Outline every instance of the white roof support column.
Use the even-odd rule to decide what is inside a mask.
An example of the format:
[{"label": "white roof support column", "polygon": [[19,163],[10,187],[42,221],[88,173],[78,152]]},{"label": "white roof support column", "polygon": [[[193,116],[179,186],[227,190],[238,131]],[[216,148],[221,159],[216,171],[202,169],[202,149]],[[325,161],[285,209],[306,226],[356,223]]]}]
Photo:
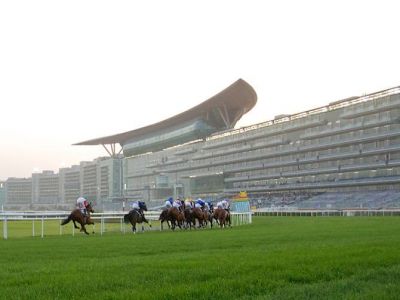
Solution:
[{"label": "white roof support column", "polygon": [[106,150],[110,157],[114,157],[121,153],[123,149],[122,150],[122,146],[118,153],[116,153],[116,144],[114,143],[110,143],[109,145],[110,149],[107,148],[106,144],[102,144],[103,148]]},{"label": "white roof support column", "polygon": [[223,110],[221,110],[221,107],[219,107],[217,108],[221,118],[222,119],[224,123],[227,128],[231,128],[231,123],[229,119],[229,116],[226,105],[223,105]]}]

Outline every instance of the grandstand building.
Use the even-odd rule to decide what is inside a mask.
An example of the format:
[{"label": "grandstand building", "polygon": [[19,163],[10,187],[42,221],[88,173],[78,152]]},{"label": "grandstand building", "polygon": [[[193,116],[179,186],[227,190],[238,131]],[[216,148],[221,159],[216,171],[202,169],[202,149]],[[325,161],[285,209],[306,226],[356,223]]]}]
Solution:
[{"label": "grandstand building", "polygon": [[59,191],[59,175],[54,173],[53,171],[44,171],[41,173],[36,173],[32,174],[32,208],[35,209],[41,210],[45,209],[50,206],[56,206],[60,202]]},{"label": "grandstand building", "polygon": [[[150,207],[160,205],[168,196],[201,197],[215,200],[224,197],[232,197],[241,191],[246,191],[253,205],[259,207],[287,207],[324,209],[357,208],[400,208],[400,87],[333,102],[325,106],[292,115],[279,115],[272,120],[246,127],[233,129],[238,120],[256,105],[257,97],[253,88],[243,80],[238,80],[221,92],[191,109],[158,123],[123,133],[79,143],[79,145],[103,145],[112,157],[104,157],[59,170],[59,174],[49,171],[32,175],[32,178],[9,178],[0,184],[0,200],[6,210],[51,209],[72,209],[76,200],[81,195],[96,203],[97,210],[121,209],[123,200],[146,200]],[[122,154],[116,152],[116,144],[120,144]]]},{"label": "grandstand building", "polygon": [[366,193],[375,199],[379,197],[383,206],[399,200],[400,166],[400,88],[394,88],[358,97],[354,97],[330,103],[325,106],[292,115],[281,115],[272,120],[246,127],[234,129],[236,122],[255,105],[257,96],[252,87],[243,80],[239,80],[220,93],[190,110],[155,124],[120,134],[79,143],[79,145],[111,145],[110,155],[115,155],[115,144],[120,144],[125,157],[123,163],[124,197],[160,202],[168,196],[202,197],[217,198],[233,195],[241,191],[247,191],[252,199],[273,202],[274,197],[280,198],[280,204],[290,205],[297,201],[296,205],[315,199],[352,197],[357,194]]}]

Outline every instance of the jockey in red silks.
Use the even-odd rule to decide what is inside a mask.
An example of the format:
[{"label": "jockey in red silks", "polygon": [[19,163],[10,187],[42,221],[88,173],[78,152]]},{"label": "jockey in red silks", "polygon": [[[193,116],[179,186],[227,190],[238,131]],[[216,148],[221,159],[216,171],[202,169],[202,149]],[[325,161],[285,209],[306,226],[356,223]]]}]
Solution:
[{"label": "jockey in red silks", "polygon": [[84,216],[87,216],[87,210],[86,206],[87,207],[89,203],[84,197],[79,197],[76,201],[77,210],[78,208]]}]

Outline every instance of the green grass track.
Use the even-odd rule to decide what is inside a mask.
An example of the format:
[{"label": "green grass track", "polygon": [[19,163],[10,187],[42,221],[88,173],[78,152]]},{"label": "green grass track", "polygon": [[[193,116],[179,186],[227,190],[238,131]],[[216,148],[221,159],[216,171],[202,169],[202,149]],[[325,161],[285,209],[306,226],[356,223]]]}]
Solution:
[{"label": "green grass track", "polygon": [[[85,236],[77,232],[74,237],[70,234],[58,235],[59,227],[54,224],[54,235],[39,237],[22,237],[5,240],[0,239],[0,299],[398,299],[400,294],[400,217],[255,217],[253,224],[227,229],[180,231],[155,231],[135,234],[114,232]],[[28,235],[32,233],[31,224],[27,224]],[[14,227],[15,234],[23,229]],[[40,231],[40,222],[34,229]]]}]

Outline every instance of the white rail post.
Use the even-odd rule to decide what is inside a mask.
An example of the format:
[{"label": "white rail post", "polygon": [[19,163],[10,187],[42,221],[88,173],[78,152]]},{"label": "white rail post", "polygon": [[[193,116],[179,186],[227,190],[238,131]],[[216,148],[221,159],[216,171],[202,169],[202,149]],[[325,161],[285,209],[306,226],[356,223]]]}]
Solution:
[{"label": "white rail post", "polygon": [[33,218],[32,223],[32,237],[36,236],[35,235],[35,221]]},{"label": "white rail post", "polygon": [[75,230],[74,225],[75,224],[71,223],[72,231],[72,236],[76,235],[75,234]]},{"label": "white rail post", "polygon": [[62,225],[61,224],[62,220],[60,218],[59,225],[59,234],[62,235]]},{"label": "white rail post", "polygon": [[104,225],[104,218],[102,214],[101,219],[101,230],[100,231],[101,235],[103,235]]},{"label": "white rail post", "polygon": [[41,238],[45,237],[44,236],[44,216],[42,216],[41,223]]},{"label": "white rail post", "polygon": [[5,240],[8,239],[8,235],[7,220],[7,216],[4,216],[3,223],[3,237]]}]

